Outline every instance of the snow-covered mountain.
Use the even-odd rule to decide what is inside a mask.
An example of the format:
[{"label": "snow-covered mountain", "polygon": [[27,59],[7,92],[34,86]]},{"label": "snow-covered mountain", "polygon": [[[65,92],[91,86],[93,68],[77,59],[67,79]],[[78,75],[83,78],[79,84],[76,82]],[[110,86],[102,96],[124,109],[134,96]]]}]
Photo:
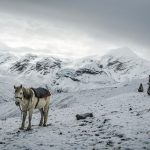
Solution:
[{"label": "snow-covered mountain", "polygon": [[[120,83],[134,79],[139,79],[147,77],[150,73],[150,62],[146,61],[139,57],[133,52],[130,49],[124,48],[121,49],[113,50],[106,55],[101,57],[99,56],[93,56],[77,59],[75,60],[58,58],[51,56],[40,56],[29,54],[22,56],[18,56],[8,53],[0,53],[0,83],[4,86],[0,86],[0,91],[4,94],[1,97],[1,102],[5,101],[9,101],[13,96],[13,88],[14,84],[16,85],[23,84],[24,86],[33,87],[45,86],[49,88],[52,93],[68,92],[84,90],[91,89],[95,89],[103,87],[112,86],[116,86],[114,85]],[[4,91],[8,90],[9,94]]]},{"label": "snow-covered mountain", "polygon": [[13,84],[18,84],[22,83],[29,86],[41,86],[46,85],[54,92],[59,91],[57,92],[65,91],[63,92],[71,91],[75,91],[88,88],[90,89],[117,83],[126,81],[134,79],[143,78],[150,74],[150,62],[147,61],[139,57],[133,52],[127,48],[121,48],[123,49],[112,50],[106,55],[102,57],[98,56],[94,56],[73,60],[58,58],[50,56],[38,56],[29,54],[24,56],[15,56],[11,54],[0,54],[0,69],[1,75],[10,76],[14,76],[14,80]]},{"label": "snow-covered mountain", "polygon": [[[41,56],[29,54],[22,56],[18,56],[8,53],[0,52],[0,83],[4,86],[0,86],[0,90],[2,93],[0,102],[9,101],[13,95],[13,88],[14,84],[17,85],[22,84],[28,87],[37,87],[41,86],[44,87],[48,87],[52,93],[69,92],[84,90],[91,89],[95,89],[103,87],[112,86],[116,86],[114,85],[120,83],[134,79],[139,79],[147,77],[150,73],[150,62],[147,61],[139,57],[133,52],[127,48],[119,49],[110,51],[107,55],[101,57],[99,56],[92,56],[73,60],[69,59],[60,58],[51,56]],[[4,91],[8,90],[9,94]]]}]

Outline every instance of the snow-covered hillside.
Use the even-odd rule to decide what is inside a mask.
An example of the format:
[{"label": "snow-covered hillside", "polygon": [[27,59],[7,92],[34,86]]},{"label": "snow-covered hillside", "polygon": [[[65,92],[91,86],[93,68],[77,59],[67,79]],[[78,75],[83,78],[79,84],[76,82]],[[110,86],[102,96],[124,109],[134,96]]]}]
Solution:
[{"label": "snow-covered hillside", "polygon": [[[145,93],[138,93],[137,88],[140,82],[146,83],[146,80],[134,80],[134,81],[121,84],[117,86],[111,87],[106,87],[98,89],[80,91],[76,92],[64,93],[56,94],[52,96],[52,101],[50,107],[48,123],[49,123],[47,127],[38,127],[40,117],[40,113],[36,113],[37,111],[33,114],[32,125],[33,130],[29,131],[19,131],[18,128],[20,127],[21,121],[19,109],[15,106],[14,101],[9,102],[1,104],[0,109],[1,110],[0,115],[0,149],[3,150],[5,149],[10,150],[14,149],[17,150],[23,149],[21,150],[30,149],[35,150],[39,149],[48,150],[46,149],[55,150],[62,150],[79,149],[92,150],[90,149],[101,150],[105,149],[114,150],[150,150],[150,123],[149,119],[150,115],[150,97],[147,95],[146,90],[147,86],[144,83]],[[88,118],[84,120],[76,120],[76,114],[81,114],[88,112],[92,112],[94,116],[93,118]]]},{"label": "snow-covered hillside", "polygon": [[[134,150],[150,149],[150,97],[146,94],[148,77],[150,73],[150,62],[146,61],[139,57],[130,50],[126,48],[111,51],[103,57],[93,56],[74,60],[58,58],[50,56],[38,56],[29,54],[24,56],[16,56],[11,54],[1,53],[0,56],[0,133],[0,150],[21,150],[25,150],[30,149],[35,150],[39,149],[48,150],[46,149],[55,150],[85,149],[88,150],[94,149],[99,150],[103,149],[118,150],[125,150],[129,149]],[[35,110],[32,121],[33,127],[32,125],[33,130],[27,132],[18,130],[21,124],[20,111],[16,106],[14,100],[14,84],[18,85],[22,83],[25,86],[34,87],[43,86],[47,86],[50,90],[52,94],[49,114],[48,125],[47,127],[38,127],[40,117],[40,113]],[[76,114],[82,113],[92,112],[95,117],[82,120],[76,120]],[[140,83],[143,83],[144,89],[144,93],[138,93],[137,89]]]}]

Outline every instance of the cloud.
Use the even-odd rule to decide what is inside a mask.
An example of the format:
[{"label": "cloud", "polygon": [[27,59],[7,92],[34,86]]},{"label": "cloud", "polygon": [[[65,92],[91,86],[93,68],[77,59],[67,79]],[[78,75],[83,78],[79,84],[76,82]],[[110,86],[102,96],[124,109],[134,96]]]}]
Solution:
[{"label": "cloud", "polygon": [[69,56],[74,55],[80,56],[85,55],[96,53],[103,54],[109,49],[127,46],[136,51],[142,54],[142,50],[146,57],[148,53],[150,57],[150,50],[149,52],[150,44],[150,32],[149,28],[150,24],[150,1],[146,0],[128,0],[124,1],[118,0],[76,0],[63,0],[59,1],[55,0],[12,0],[6,0],[0,2],[1,17],[0,24],[0,30],[2,34],[0,41],[12,47],[28,47],[34,49],[45,49],[44,53],[45,52],[55,53],[64,53]]},{"label": "cloud", "polygon": [[[69,57],[80,57],[88,55],[97,53],[97,50],[102,48],[109,49],[111,44],[109,45],[106,41],[102,41],[96,40],[97,39],[91,37],[85,32],[83,32],[79,29],[71,27],[66,26],[63,24],[57,24],[57,22],[44,22],[40,23],[39,21],[33,20],[29,18],[25,20],[21,18],[16,16],[15,18],[11,15],[7,15],[1,14],[0,17],[0,31],[2,36],[0,36],[0,41],[9,47],[11,51],[14,51],[22,53],[29,52],[42,54],[40,53],[43,53],[65,55]],[[100,55],[104,53],[101,50]]]}]

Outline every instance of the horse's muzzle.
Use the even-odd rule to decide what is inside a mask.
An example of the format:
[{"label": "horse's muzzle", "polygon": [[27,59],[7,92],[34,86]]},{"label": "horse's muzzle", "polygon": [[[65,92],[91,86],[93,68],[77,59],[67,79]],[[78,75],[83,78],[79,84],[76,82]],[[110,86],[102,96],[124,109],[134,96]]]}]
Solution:
[{"label": "horse's muzzle", "polygon": [[19,102],[15,102],[16,105],[19,106]]}]

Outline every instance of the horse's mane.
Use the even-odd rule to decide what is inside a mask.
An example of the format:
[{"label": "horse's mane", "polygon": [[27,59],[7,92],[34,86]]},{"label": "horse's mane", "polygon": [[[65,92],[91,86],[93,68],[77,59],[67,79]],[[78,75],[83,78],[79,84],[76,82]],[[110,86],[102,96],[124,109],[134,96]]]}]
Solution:
[{"label": "horse's mane", "polygon": [[22,90],[23,90],[23,94],[24,98],[28,99],[32,98],[33,94],[32,90],[29,88],[27,89],[23,87]]}]

